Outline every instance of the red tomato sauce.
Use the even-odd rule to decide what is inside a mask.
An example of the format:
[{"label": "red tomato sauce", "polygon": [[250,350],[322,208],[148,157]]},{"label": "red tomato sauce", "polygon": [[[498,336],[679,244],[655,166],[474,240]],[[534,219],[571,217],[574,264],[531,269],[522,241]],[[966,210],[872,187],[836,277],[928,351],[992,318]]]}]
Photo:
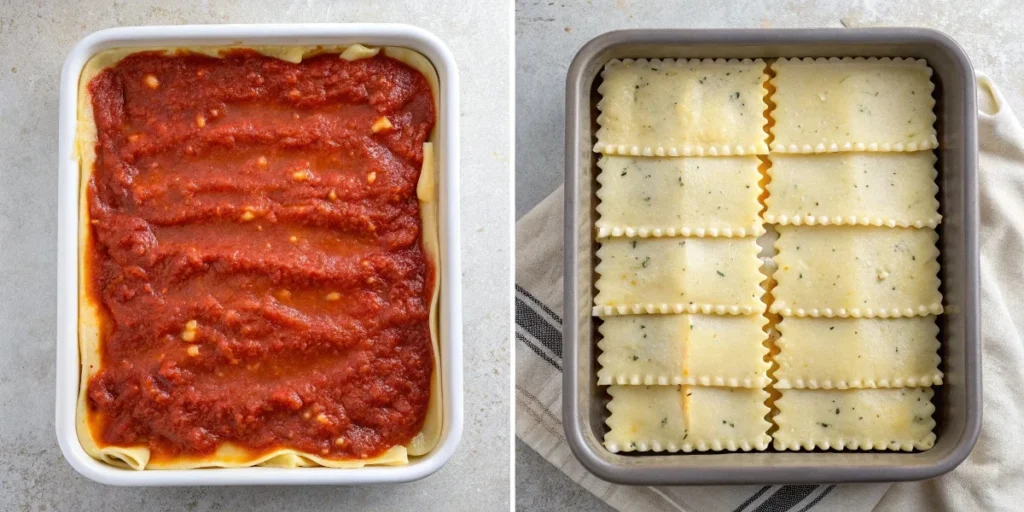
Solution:
[{"label": "red tomato sauce", "polygon": [[[429,84],[420,72],[385,56],[349,62],[334,55],[319,55],[294,64],[246,51],[233,51],[221,59],[191,54],[137,53],[101,73],[89,83],[98,135],[94,173],[87,184],[93,241],[86,254],[89,294],[101,306],[100,369],[87,384],[90,428],[99,445],[149,446],[154,461],[208,455],[227,442],[259,454],[285,447],[334,459],[368,458],[410,441],[424,424],[433,366],[428,310],[436,273],[420,246],[420,216],[416,186],[423,160],[422,147],[435,123],[435,108]],[[392,125],[373,131],[382,116]]]}]

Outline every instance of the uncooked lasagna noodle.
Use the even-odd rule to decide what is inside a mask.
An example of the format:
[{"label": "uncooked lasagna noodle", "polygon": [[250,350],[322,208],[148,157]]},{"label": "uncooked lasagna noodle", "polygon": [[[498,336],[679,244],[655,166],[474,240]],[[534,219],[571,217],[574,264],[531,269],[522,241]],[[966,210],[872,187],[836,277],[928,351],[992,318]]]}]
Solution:
[{"label": "uncooked lasagna noodle", "polygon": [[779,59],[772,64],[774,92],[772,99],[776,106],[772,113],[775,124],[771,129],[774,139],[771,145],[771,152],[814,153],[849,151],[917,151],[938,147],[935,128],[932,70],[923,59],[881,58],[833,58]]},{"label": "uncooked lasagna noodle", "polygon": [[756,236],[764,232],[759,214],[761,207],[759,201],[760,161],[756,156],[655,158],[620,156],[602,156],[598,162],[601,171],[597,177],[600,187],[596,193],[599,200],[597,225],[599,237],[617,236],[640,237],[681,236]]},{"label": "uncooked lasagna noodle", "polygon": [[615,238],[604,240],[597,252],[598,263],[594,315],[697,312],[725,314],[748,314],[764,312],[764,305],[760,300],[763,291],[760,285],[764,277],[759,270],[761,263],[757,256],[760,250],[755,238],[653,238],[639,239]]},{"label": "uncooked lasagna noodle", "polygon": [[901,451],[924,450],[931,448],[935,441],[933,413],[936,407],[930,402],[935,392],[929,387],[911,388],[842,390],[813,390],[781,389],[781,397],[774,403],[780,412],[772,418],[779,427],[773,434],[775,448],[779,450],[811,450],[815,448],[837,450],[884,450]]},{"label": "uncooked lasagna noodle", "polygon": [[[97,158],[98,122],[89,85],[92,79],[138,51],[167,56],[198,55],[218,58],[241,54],[227,51],[246,50],[292,63],[327,54],[350,61],[373,58],[379,54],[394,59],[424,76],[435,106],[439,103],[437,72],[423,55],[401,48],[371,48],[355,45],[339,46],[137,48],[110,50],[92,57],[81,74],[79,88],[77,150],[81,161],[80,228],[79,338],[82,361],[80,392],[76,416],[78,436],[85,451],[95,458],[115,466],[137,469],[180,469],[206,467],[244,467],[248,466],[357,468],[369,465],[406,465],[409,457],[428,454],[438,442],[442,425],[437,311],[440,277],[435,160],[433,144],[437,137],[436,121],[425,137],[421,152],[412,148],[410,155],[420,152],[423,164],[412,190],[420,212],[419,243],[428,267],[433,269],[433,287],[426,299],[429,315],[429,349],[432,358],[428,402],[420,431],[403,445],[384,446],[383,451],[371,456],[341,458],[324,455],[331,451],[307,452],[285,446],[255,451],[236,443],[224,442],[201,454],[157,455],[147,444],[115,445],[103,443],[91,427],[89,402],[95,398],[88,393],[90,380],[101,371],[104,338],[110,330],[101,319],[105,307],[89,290],[93,270],[86,265],[86,255],[96,240],[97,221],[90,217],[89,190]],[[216,326],[190,319],[172,339],[188,357],[211,352],[225,354],[223,345],[200,343],[218,336]],[[263,221],[264,209],[245,207],[236,222],[251,223],[254,240],[273,230],[273,220]],[[216,129],[216,120],[225,113],[215,107],[184,119],[198,130]],[[162,393],[161,388],[186,375],[179,369],[167,365],[159,371],[164,380],[147,383],[146,393]],[[295,418],[319,423],[330,429],[339,418],[307,410],[295,410]],[[366,136],[388,137],[394,125],[382,115],[371,124],[357,129],[367,129]],[[309,168],[287,170],[284,177],[294,183],[316,182],[320,178]],[[152,90],[178,87],[177,83],[162,81],[154,74],[140,75],[141,85]],[[152,199],[155,189],[139,174],[131,193]],[[282,391],[269,398],[279,405],[302,405],[299,396]],[[275,300],[313,300],[280,288],[272,292]],[[316,299],[341,304],[351,300],[345,293],[330,293]],[[274,169],[274,159],[253,158],[254,169]],[[370,186],[376,181],[386,184],[389,177],[371,172],[363,177]],[[304,231],[297,228],[289,243],[302,248]],[[324,200],[344,201],[344,191],[331,189]],[[300,105],[305,93],[298,84],[290,97]],[[228,366],[215,373],[239,375],[238,368]],[[354,441],[340,437],[331,440],[341,448]],[[183,154],[192,155],[199,149],[188,145]],[[195,77],[203,79],[207,71],[200,68]],[[249,422],[252,418],[236,417],[234,421]],[[145,234],[135,243],[148,243]],[[259,75],[249,75],[250,80],[262,80]],[[317,364],[311,363],[310,370],[315,372]],[[230,183],[221,187],[230,191]],[[251,171],[241,170],[240,177]],[[365,436],[377,435],[367,430]]]},{"label": "uncooked lasagna noodle", "polygon": [[600,94],[597,141],[593,151],[608,154],[657,156],[746,155],[767,153],[765,125],[765,64],[762,60],[627,59],[609,61],[602,73],[602,82],[598,89]]},{"label": "uncooked lasagna noodle", "polygon": [[778,268],[773,275],[778,284],[774,289],[771,312],[788,316],[861,317],[899,317],[942,313],[942,298],[939,291],[937,233],[930,229],[848,226],[776,226],[779,234],[775,259]]},{"label": "uncooked lasagna noodle", "polygon": [[[936,228],[940,221],[934,154],[929,149],[937,147],[930,67],[921,59],[780,59],[772,65],[777,76],[767,90],[760,61],[614,60],[605,67],[599,88],[598,173],[597,265],[593,314],[601,317],[597,384],[610,386],[605,446],[613,453],[767,449],[769,404],[778,410],[774,447],[779,450],[828,449],[927,450],[935,441],[931,385],[942,384],[936,315],[942,312]],[[773,141],[767,167],[753,155],[766,154],[764,93],[773,88]],[[765,191],[763,220],[773,225],[774,251],[762,252],[754,237],[765,234],[758,198]],[[743,84],[734,66],[739,64],[759,78]],[[730,102],[756,93],[758,106]],[[723,85],[731,80],[737,90],[723,99]],[[769,396],[769,373],[777,380]]]},{"label": "uncooked lasagna noodle", "polygon": [[940,360],[939,354],[938,327],[934,315],[893,319],[819,318],[788,317],[776,326],[781,335],[776,341],[780,351],[773,359],[780,365],[772,372],[776,380],[775,387],[780,389],[791,388],[893,388],[941,385],[943,375],[938,367]]},{"label": "uncooked lasagna noodle", "polygon": [[771,154],[768,172],[771,178],[767,186],[765,222],[778,224],[867,225],[897,227],[936,227],[941,219],[937,194],[935,158],[931,151],[907,152],[862,153],[852,152],[817,155]]},{"label": "uncooked lasagna noodle", "polygon": [[728,388],[693,386],[610,386],[609,392],[612,398],[608,405],[610,415],[606,422],[609,428],[603,441],[610,452],[666,452],[766,450],[771,439],[767,433],[769,425],[765,418],[769,411],[765,403],[769,393],[761,389]]},{"label": "uncooked lasagna noodle", "polygon": [[678,384],[759,388],[766,386],[770,381],[766,374],[770,364],[765,360],[768,350],[764,343],[768,337],[762,329],[767,321],[762,315],[735,315],[669,314],[665,315],[630,315],[605,318],[599,328],[601,334],[598,379],[600,385]]}]

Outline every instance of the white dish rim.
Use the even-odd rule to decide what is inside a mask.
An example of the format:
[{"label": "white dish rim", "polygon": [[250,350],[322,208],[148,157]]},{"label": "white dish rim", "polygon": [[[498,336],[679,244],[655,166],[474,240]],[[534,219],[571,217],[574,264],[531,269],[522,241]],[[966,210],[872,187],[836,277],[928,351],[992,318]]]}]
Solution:
[{"label": "white dish rim", "polygon": [[[448,47],[435,34],[408,24],[240,24],[122,27],[97,31],[78,41],[63,64],[60,87],[58,169],[58,283],[55,429],[62,453],[73,468],[87,478],[103,484],[125,486],[287,485],[329,484],[344,485],[409,482],[425,477],[439,470],[455,453],[463,431],[462,317],[459,191],[459,86],[456,63]],[[263,45],[352,44],[357,43],[375,46],[402,46],[427,56],[438,72],[440,89],[438,152],[440,256],[441,281],[440,286],[439,330],[443,427],[437,446],[425,456],[412,458],[406,466],[375,466],[356,469],[314,468],[269,468],[265,467],[135,471],[114,467],[88,456],[78,440],[75,423],[80,370],[78,338],[78,264],[79,164],[73,148],[76,130],[79,75],[88,60],[97,53],[110,48],[200,45]]]}]

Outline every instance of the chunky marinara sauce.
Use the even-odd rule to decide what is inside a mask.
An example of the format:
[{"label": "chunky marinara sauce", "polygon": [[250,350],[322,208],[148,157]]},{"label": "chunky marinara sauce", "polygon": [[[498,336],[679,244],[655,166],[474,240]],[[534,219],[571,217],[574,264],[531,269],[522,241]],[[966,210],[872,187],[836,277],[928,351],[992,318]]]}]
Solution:
[{"label": "chunky marinara sauce", "polygon": [[98,133],[97,159],[87,194],[94,241],[86,253],[91,295],[101,306],[101,368],[87,385],[90,428],[101,445],[149,445],[154,461],[207,455],[229,442],[258,454],[284,447],[338,459],[371,457],[410,441],[423,425],[430,394],[433,358],[428,321],[435,272],[420,246],[420,215],[416,189],[423,158],[422,147],[435,122],[431,89],[423,75],[399,61],[382,56],[350,62],[333,55],[320,55],[295,64],[238,50],[218,59],[194,54],[135,53],[89,82]]}]

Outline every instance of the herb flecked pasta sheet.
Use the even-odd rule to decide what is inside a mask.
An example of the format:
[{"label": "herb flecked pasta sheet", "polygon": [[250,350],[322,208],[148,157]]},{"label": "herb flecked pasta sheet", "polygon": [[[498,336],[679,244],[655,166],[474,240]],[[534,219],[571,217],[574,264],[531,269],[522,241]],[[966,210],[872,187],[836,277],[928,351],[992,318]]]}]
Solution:
[{"label": "herb flecked pasta sheet", "polygon": [[765,222],[785,225],[816,224],[851,225],[869,225],[895,227],[936,227],[941,221],[937,192],[935,163],[937,159],[931,151],[916,152],[858,153],[854,152],[817,155],[771,154],[768,172],[772,180],[767,185]]},{"label": "herb flecked pasta sheet", "polygon": [[941,384],[943,375],[939,369],[938,340],[938,328],[935,316],[920,316],[897,319],[861,318],[812,318],[788,317],[776,326],[781,335],[776,343],[780,351],[773,359],[780,365],[774,372],[776,388],[878,388],[927,386]]},{"label": "herb flecked pasta sheet", "polygon": [[593,151],[607,154],[665,156],[766,154],[768,150],[765,130],[765,63],[761,60],[687,59],[625,59],[608,62],[602,74],[602,82],[598,90],[600,94],[597,142]]},{"label": "herb flecked pasta sheet", "polygon": [[758,236],[764,231],[759,213],[761,206],[759,202],[761,174],[759,170],[760,161],[756,156],[652,158],[620,156],[602,156],[598,163],[600,170],[597,180],[601,186],[596,193],[599,199],[597,227],[600,237],[614,236],[647,237],[672,236]]},{"label": "herb flecked pasta sheet", "polygon": [[689,386],[616,386],[608,388],[613,400],[607,405],[611,414],[607,421],[610,430],[605,437],[605,446],[613,452],[650,451],[683,452],[717,450],[738,451],[765,450],[770,442],[767,432],[769,425],[765,418],[769,411],[765,403],[769,394],[762,389],[755,389]]},{"label": "herb flecked pasta sheet", "polygon": [[773,435],[775,448],[779,450],[824,449],[922,450],[932,447],[935,441],[933,413],[935,408],[931,401],[934,393],[931,387],[912,388],[840,390],[809,390],[783,389],[775,405],[780,411],[773,419],[779,428]]},{"label": "herb flecked pasta sheet", "polygon": [[760,299],[763,291],[759,284],[765,279],[760,272],[759,247],[754,238],[677,238],[617,239],[604,240],[596,255],[601,261],[596,268],[599,277],[596,283],[595,314],[606,315],[635,313],[712,312],[735,314],[747,314],[763,312],[764,304]]},{"label": "herb flecked pasta sheet", "polygon": [[762,388],[770,382],[767,373],[770,364],[764,359],[769,350],[764,344],[768,336],[762,329],[768,321],[761,315],[729,315],[670,314],[666,315],[633,315],[604,318],[599,330],[601,335],[598,378],[601,385],[678,384],[693,384],[753,388]]},{"label": "herb flecked pasta sheet", "polygon": [[770,66],[776,75],[771,79],[775,89],[772,99],[776,106],[772,114],[775,124],[771,131],[774,136],[771,152],[812,153],[847,151],[918,151],[938,147],[938,141],[934,127],[932,70],[923,59],[858,58],[778,59]]}]

